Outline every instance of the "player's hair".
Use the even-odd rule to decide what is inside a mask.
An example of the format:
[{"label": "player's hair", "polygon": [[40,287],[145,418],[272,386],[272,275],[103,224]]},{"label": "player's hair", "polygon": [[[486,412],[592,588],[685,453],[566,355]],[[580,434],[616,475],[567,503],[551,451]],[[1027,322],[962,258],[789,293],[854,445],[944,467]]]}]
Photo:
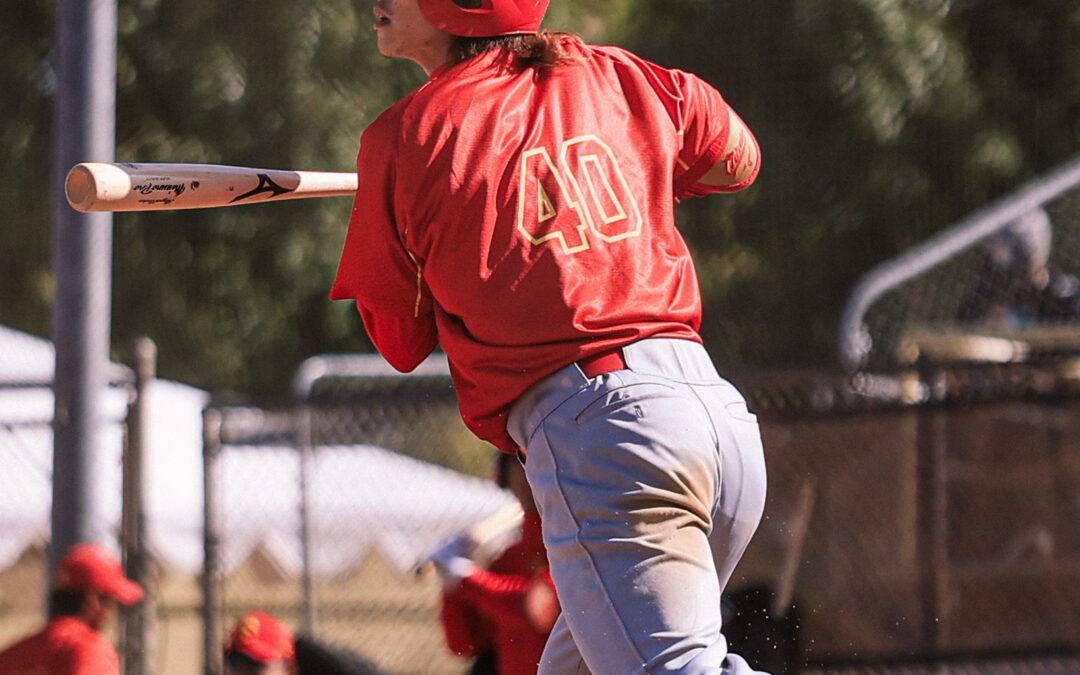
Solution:
[{"label": "player's hair", "polygon": [[514,54],[518,62],[522,66],[545,70],[568,64],[574,61],[574,57],[569,54],[564,45],[564,39],[569,39],[578,43],[583,42],[579,36],[568,33],[543,30],[536,34],[495,36],[491,37],[468,37],[456,36],[450,47],[450,64],[456,64],[493,49],[505,49]]}]

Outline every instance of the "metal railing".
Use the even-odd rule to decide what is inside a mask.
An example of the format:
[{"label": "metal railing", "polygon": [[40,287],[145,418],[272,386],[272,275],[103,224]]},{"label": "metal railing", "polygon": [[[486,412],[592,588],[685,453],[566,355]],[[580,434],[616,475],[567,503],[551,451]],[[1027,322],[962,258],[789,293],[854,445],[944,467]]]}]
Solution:
[{"label": "metal railing", "polygon": [[1001,231],[1023,216],[1080,185],[1080,156],[1021,187],[1015,192],[973,213],[905,253],[873,269],[861,277],[851,294],[843,312],[838,333],[838,350],[841,364],[847,371],[857,371],[867,365],[871,351],[875,348],[874,339],[864,321],[868,309],[887,293],[914,279]]}]

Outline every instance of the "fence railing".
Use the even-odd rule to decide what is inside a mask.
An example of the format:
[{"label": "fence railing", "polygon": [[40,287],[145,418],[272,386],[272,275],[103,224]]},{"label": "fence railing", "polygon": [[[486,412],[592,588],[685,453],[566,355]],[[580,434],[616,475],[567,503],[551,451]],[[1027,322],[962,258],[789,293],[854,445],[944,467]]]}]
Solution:
[{"label": "fence railing", "polygon": [[[970,274],[986,272],[961,257],[1031,213],[1067,196],[1080,186],[1080,156],[1032,181],[1015,192],[969,215],[935,236],[865,274],[856,285],[843,312],[838,333],[839,360],[847,371],[895,366],[895,336],[890,334],[890,328],[909,326],[913,320],[927,320],[947,324],[956,320],[956,313],[935,315],[934,309],[953,308],[957,300],[949,295],[950,288],[965,282]],[[949,262],[958,262],[957,271],[950,283],[932,282],[919,287],[919,291],[906,299],[906,307],[894,306],[887,311],[887,317],[877,324],[868,321],[867,315],[873,305],[890,293],[897,292],[906,284],[917,280],[928,281],[930,271]],[[1080,260],[1075,249],[1080,237],[1076,237],[1077,206],[1070,202],[1062,204],[1060,216],[1070,222],[1053,224],[1070,233],[1065,239],[1070,247],[1057,259],[1073,272],[1080,270]]]}]

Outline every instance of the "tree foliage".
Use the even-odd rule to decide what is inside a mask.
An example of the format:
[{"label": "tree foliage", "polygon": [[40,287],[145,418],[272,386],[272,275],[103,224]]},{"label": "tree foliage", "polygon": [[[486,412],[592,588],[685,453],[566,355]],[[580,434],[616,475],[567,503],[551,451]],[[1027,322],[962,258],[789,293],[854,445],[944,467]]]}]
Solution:
[{"label": "tree foliage", "polygon": [[0,4],[0,93],[0,180],[0,203],[6,222],[0,229],[0,321],[40,335],[48,335],[52,290],[50,267],[50,175],[51,127],[53,83],[50,62],[53,51],[52,29],[55,19],[51,2],[9,2]]},{"label": "tree foliage", "polygon": [[[591,41],[619,43],[663,64],[696,72],[717,86],[756,133],[762,145],[763,169],[757,185],[742,194],[683,202],[677,212],[698,263],[706,309],[704,337],[724,364],[778,365],[832,362],[838,313],[858,275],[1076,152],[1080,142],[1080,0],[823,0],[732,2],[720,0],[554,0],[546,25],[578,32]],[[316,3],[119,0],[117,154],[119,161],[211,162],[270,167],[351,171],[360,133],[389,103],[420,83],[424,74],[412,63],[383,59],[374,48],[369,4],[338,0]],[[150,335],[159,345],[161,374],[215,390],[282,391],[300,360],[317,352],[370,350],[353,308],[326,299],[349,215],[347,198],[208,210],[116,215],[114,236],[113,343],[119,359],[137,335]],[[52,282],[50,251],[54,2],[22,0],[0,5],[0,152],[5,158],[0,198],[9,225],[0,229],[0,322],[48,336]]]},{"label": "tree foliage", "polygon": [[1080,95],[1073,63],[1080,55],[1077,38],[1079,2],[1016,3],[999,0],[801,0],[797,3],[769,0],[746,3],[687,0],[643,1],[627,40],[631,47],[663,63],[693,70],[715,84],[754,130],[763,148],[762,174],[747,193],[685,206],[685,228],[705,271],[703,287],[707,300],[705,339],[729,362],[779,365],[830,362],[835,358],[836,325],[848,293],[861,274],[1080,149],[1076,110]]}]

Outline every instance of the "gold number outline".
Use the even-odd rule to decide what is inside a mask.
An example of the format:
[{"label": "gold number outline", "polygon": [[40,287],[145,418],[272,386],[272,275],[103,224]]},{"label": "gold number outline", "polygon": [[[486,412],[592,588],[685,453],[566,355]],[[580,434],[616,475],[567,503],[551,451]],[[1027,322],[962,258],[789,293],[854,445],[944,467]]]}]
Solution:
[{"label": "gold number outline", "polygon": [[[590,134],[568,139],[561,144],[558,166],[553,160],[546,147],[542,146],[525,151],[521,156],[517,216],[517,229],[532,245],[540,245],[556,239],[565,253],[572,255],[591,248],[588,231],[605,244],[640,235],[642,224],[640,208],[611,148],[596,136]],[[565,206],[571,209],[578,217],[577,231],[582,244],[570,247],[563,231],[558,229],[537,238],[525,225],[525,198],[529,175],[526,170],[534,156],[542,157],[566,200]],[[625,207],[617,197],[611,183],[612,172],[629,199],[633,214],[633,224],[627,230],[613,235],[606,234],[597,227],[585,193],[586,188],[605,225],[628,217]],[[582,154],[577,157],[577,168],[581,171],[587,185],[585,189],[579,181],[568,156],[573,148],[592,142],[599,146],[610,161],[610,170],[605,170],[598,154]],[[537,178],[537,224],[558,216],[541,183]],[[598,187],[594,182],[594,174],[603,181],[602,188],[616,209],[615,216],[606,213],[599,196]],[[545,204],[552,209],[550,213],[543,213]],[[567,189],[567,182],[573,191]]]}]

